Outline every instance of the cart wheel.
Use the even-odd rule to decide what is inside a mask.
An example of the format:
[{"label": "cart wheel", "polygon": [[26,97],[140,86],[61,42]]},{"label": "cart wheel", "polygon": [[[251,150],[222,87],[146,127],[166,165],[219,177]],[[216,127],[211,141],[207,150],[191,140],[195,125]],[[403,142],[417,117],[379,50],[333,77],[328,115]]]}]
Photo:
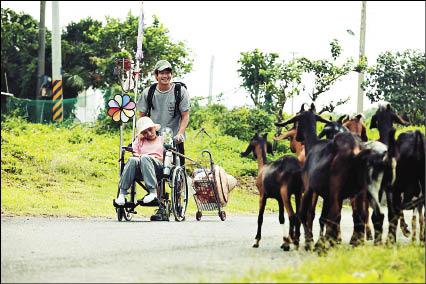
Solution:
[{"label": "cart wheel", "polygon": [[178,167],[174,170],[173,179],[173,185],[171,195],[171,208],[176,221],[180,222],[185,220],[185,215],[187,207],[188,201],[188,187],[187,180],[184,168]]},{"label": "cart wheel", "polygon": [[196,220],[199,221],[200,221],[202,216],[202,212],[201,211],[197,211],[196,214]]},{"label": "cart wheel", "polygon": [[226,215],[225,211],[220,211],[219,214],[220,219],[223,221],[225,221],[226,217]]},{"label": "cart wheel", "polygon": [[124,214],[125,216],[124,208],[120,207],[118,207],[117,209],[116,207],[117,217],[118,221],[121,222],[123,218]]}]

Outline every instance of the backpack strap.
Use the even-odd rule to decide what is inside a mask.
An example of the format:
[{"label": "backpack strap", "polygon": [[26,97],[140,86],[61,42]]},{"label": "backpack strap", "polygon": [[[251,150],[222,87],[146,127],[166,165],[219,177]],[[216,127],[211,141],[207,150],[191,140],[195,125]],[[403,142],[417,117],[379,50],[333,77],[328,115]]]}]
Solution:
[{"label": "backpack strap", "polygon": [[147,100],[147,104],[148,104],[146,116],[150,117],[151,109],[154,109],[153,103],[152,102],[155,91],[158,83],[155,83],[151,85],[148,91]]},{"label": "backpack strap", "polygon": [[175,105],[173,117],[175,117],[179,109],[179,107],[181,100],[181,86],[183,86],[179,83],[175,83],[174,96],[175,94]]},{"label": "backpack strap", "polygon": [[175,103],[174,114],[173,116],[174,118],[179,110],[179,106],[182,99],[181,90],[182,86],[183,87],[186,89],[187,89],[186,84],[185,84],[182,82],[174,82],[175,84]]}]

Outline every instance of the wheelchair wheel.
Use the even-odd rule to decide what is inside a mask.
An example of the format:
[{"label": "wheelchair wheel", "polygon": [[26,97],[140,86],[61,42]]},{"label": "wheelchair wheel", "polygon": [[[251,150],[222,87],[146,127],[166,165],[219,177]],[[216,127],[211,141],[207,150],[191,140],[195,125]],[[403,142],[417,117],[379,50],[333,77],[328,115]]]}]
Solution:
[{"label": "wheelchair wheel", "polygon": [[134,214],[130,212],[125,209],[124,210],[124,214],[123,216],[126,221],[130,221],[132,219],[133,215]]},{"label": "wheelchair wheel", "polygon": [[126,214],[124,208],[118,207],[117,209],[116,207],[117,217],[118,221],[121,222],[123,218]]},{"label": "wheelchair wheel", "polygon": [[185,220],[185,215],[187,207],[188,201],[188,187],[187,180],[184,168],[180,167],[177,167],[174,172],[173,177],[173,186],[171,195],[171,203],[172,211],[175,217],[175,220],[179,222]]}]

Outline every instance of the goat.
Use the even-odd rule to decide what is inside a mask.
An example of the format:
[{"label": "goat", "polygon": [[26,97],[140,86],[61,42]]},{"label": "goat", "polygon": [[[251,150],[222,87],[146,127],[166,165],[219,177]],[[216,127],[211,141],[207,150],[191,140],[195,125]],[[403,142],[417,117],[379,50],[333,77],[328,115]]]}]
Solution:
[{"label": "goat", "polygon": [[[290,123],[297,122],[297,133],[296,140],[305,143],[306,161],[302,170],[302,177],[304,185],[304,189],[300,211],[300,217],[305,229],[305,249],[310,250],[313,241],[312,232],[312,224],[315,214],[315,208],[316,200],[313,199],[315,193],[323,197],[325,210],[327,216],[325,240],[332,244],[337,238],[337,231],[340,220],[340,213],[343,199],[349,197],[356,196],[356,206],[354,208],[354,230],[357,236],[363,236],[364,232],[364,225],[362,221],[364,215],[363,204],[366,197],[367,187],[366,182],[364,178],[366,174],[366,160],[370,151],[361,152],[359,144],[353,135],[347,132],[337,134],[333,141],[329,141],[319,140],[316,134],[316,121],[327,123],[331,122],[324,119],[315,113],[315,107],[312,103],[310,110],[304,111],[304,105],[298,115],[282,123],[275,123],[276,126],[284,126]],[[318,248],[326,244],[320,239],[316,246]]]},{"label": "goat", "polygon": [[425,242],[425,235],[424,216],[422,212],[425,201],[425,139],[423,135],[419,130],[401,133],[396,141],[393,155],[396,159],[396,176],[393,188],[392,202],[395,215],[389,220],[390,224],[390,229],[388,237],[388,241],[392,243],[396,241],[396,228],[398,224],[398,216],[402,216],[402,210],[413,209],[412,229],[413,231],[412,240],[415,241],[416,237],[416,218],[415,211],[418,210],[420,227],[419,240]]},{"label": "goat", "polygon": [[[245,152],[241,153],[242,158],[246,156],[251,152],[257,156],[258,164],[258,174],[256,180],[256,186],[259,192],[259,210],[257,231],[253,247],[257,248],[261,239],[261,229],[263,221],[263,216],[267,198],[273,198],[278,201],[279,209],[279,221],[283,228],[283,243],[280,247],[287,252],[290,248],[290,244],[292,241],[297,248],[299,244],[300,232],[300,224],[291,204],[291,195],[295,195],[296,212],[300,206],[302,182],[301,177],[301,168],[297,159],[291,156],[285,156],[269,164],[266,163],[266,150],[267,135],[259,136],[257,133],[251,140]],[[284,205],[289,217],[289,237],[286,236],[284,230]]]},{"label": "goat", "polygon": [[[375,114],[371,117],[370,129],[377,128],[379,132],[379,141],[383,143],[388,146],[389,142],[390,133],[393,127],[393,122],[403,125],[409,125],[409,123],[395,113],[391,107],[390,103],[386,102],[380,104]],[[404,236],[408,237],[410,233],[408,226],[404,219],[404,215],[400,215],[400,227],[402,232]],[[387,217],[393,218],[393,216],[389,216]],[[390,213],[393,214],[393,212]]]},{"label": "goat", "polygon": [[272,138],[276,141],[278,141],[289,138],[290,140],[290,149],[292,153],[295,153],[301,165],[303,165],[306,157],[305,158],[305,154],[304,145],[300,142],[296,141],[295,137],[297,133],[296,129],[296,125],[294,125],[291,129],[286,132],[283,133],[277,137]]},{"label": "goat", "polygon": [[392,125],[394,122],[403,125],[409,125],[409,123],[396,114],[391,107],[390,103],[384,103],[379,105],[379,107],[375,114],[371,117],[370,129],[377,128],[379,132],[379,141],[387,145],[389,144],[389,133],[393,127]]},{"label": "goat", "polygon": [[[374,244],[380,244],[382,240],[383,219],[384,219],[383,209],[380,205],[380,197],[384,189],[388,189],[394,176],[393,171],[395,167],[395,162],[389,157],[386,145],[378,141],[361,142],[362,149],[371,149],[371,155],[367,160],[367,167],[368,171],[367,180],[368,186],[367,199],[364,204],[366,213],[364,217],[366,237],[367,240],[372,240],[372,235],[368,218],[369,215],[368,210],[368,205],[374,210],[371,218],[374,226]],[[368,140],[365,127],[362,121],[363,115],[359,114],[354,117],[344,116],[340,117],[337,122],[330,122],[325,125],[320,137],[325,135],[328,139],[332,139],[339,132],[349,131],[356,135],[363,141]],[[320,220],[320,236],[323,236],[323,231],[324,223],[321,219],[325,217],[324,212],[322,212]],[[350,243],[357,242],[355,232],[353,233]],[[355,198],[351,198],[351,205],[353,209],[356,205]],[[340,126],[342,121],[344,126]]]},{"label": "goat", "polygon": [[367,142],[368,140],[365,124],[363,122],[364,118],[363,114],[359,114],[355,116],[346,116],[346,117],[342,122],[343,126],[344,126],[351,132],[359,136],[363,142]]},{"label": "goat", "polygon": [[330,122],[326,123],[322,130],[318,135],[319,140],[320,139],[325,136],[326,138],[330,140],[334,138],[334,136],[338,133],[346,132],[349,130],[344,126],[342,126],[342,120],[347,116],[340,116],[337,121],[332,121],[332,119],[330,116]]}]

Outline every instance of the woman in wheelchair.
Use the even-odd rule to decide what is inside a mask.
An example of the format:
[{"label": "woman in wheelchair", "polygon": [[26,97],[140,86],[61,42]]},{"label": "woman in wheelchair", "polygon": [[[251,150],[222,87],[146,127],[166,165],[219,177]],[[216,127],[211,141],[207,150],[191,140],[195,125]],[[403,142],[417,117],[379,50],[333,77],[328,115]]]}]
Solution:
[{"label": "woman in wheelchair", "polygon": [[151,217],[151,221],[162,221],[165,217],[165,209],[161,206],[157,196],[157,189],[158,183],[157,178],[161,173],[163,169],[163,137],[157,135],[157,131],[161,128],[161,124],[156,124],[148,117],[140,117],[136,123],[137,135],[135,139],[132,143],[133,157],[130,157],[122,172],[119,183],[120,192],[115,201],[117,205],[125,205],[125,196],[135,180],[143,180],[149,193],[137,202],[140,203],[160,206],[156,213]]}]

